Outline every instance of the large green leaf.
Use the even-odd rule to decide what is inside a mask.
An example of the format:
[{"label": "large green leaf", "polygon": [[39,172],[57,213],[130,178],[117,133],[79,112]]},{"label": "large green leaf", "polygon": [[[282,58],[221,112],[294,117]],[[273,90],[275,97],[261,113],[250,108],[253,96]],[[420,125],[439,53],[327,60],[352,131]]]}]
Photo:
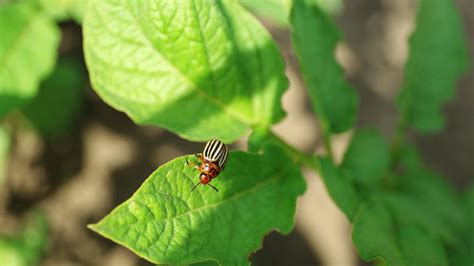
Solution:
[{"label": "large green leaf", "polygon": [[416,29],[410,39],[410,54],[405,69],[405,82],[399,98],[399,105],[404,120],[419,131],[423,133],[440,131],[444,125],[444,120],[441,111],[442,106],[453,96],[456,82],[460,75],[466,71],[468,63],[467,49],[459,16],[452,0],[421,0],[416,21]]},{"label": "large green leaf", "polygon": [[218,193],[209,187],[201,186],[191,193],[191,189],[198,180],[198,171],[185,164],[185,159],[192,161],[198,160],[192,156],[178,158],[159,167],[145,182],[131,198],[119,206],[97,224],[90,226],[93,230],[110,239],[127,247],[140,256],[154,263],[184,264],[212,260],[222,265],[248,265],[247,258],[250,253],[261,246],[263,236],[271,230],[275,228],[284,233],[288,233],[293,228],[296,197],[305,191],[305,183],[299,171],[279,148],[271,148],[263,156],[240,152],[231,152],[226,170],[211,182],[219,189]]},{"label": "large green leaf", "polygon": [[94,89],[110,105],[125,112],[136,122],[143,124],[153,124],[169,129],[185,138],[193,140],[207,140],[215,137],[227,142],[232,141],[243,135],[251,126],[256,125],[268,127],[282,118],[284,114],[280,105],[281,95],[288,85],[284,72],[284,63],[278,49],[268,33],[257,20],[235,1],[206,0],[202,1],[135,1],[117,0],[113,1],[93,1],[89,6],[84,23],[85,53]]},{"label": "large green leaf", "polygon": [[4,177],[6,173],[6,169],[9,150],[10,144],[10,136],[6,129],[1,126],[0,127],[0,187],[3,182]]},{"label": "large green leaf", "polygon": [[49,74],[53,67],[56,59],[57,49],[59,41],[59,31],[54,22],[27,2],[18,2],[9,4],[0,5],[0,30],[1,34],[0,43],[0,117],[11,109],[16,107],[35,95],[40,83],[41,79]]},{"label": "large green leaf", "polygon": [[303,76],[306,82],[314,111],[319,115],[322,125],[329,130],[336,133],[344,131],[350,128],[354,123],[358,99],[355,91],[344,79],[344,73],[334,57],[334,50],[340,38],[338,30],[327,15],[323,12],[313,3],[303,0],[294,0],[290,18],[292,25],[292,38]]},{"label": "large green leaf", "polygon": [[23,111],[35,128],[44,136],[55,136],[69,131],[77,120],[82,103],[84,93],[83,88],[85,81],[85,75],[84,71],[77,61],[70,59],[61,59],[58,63],[56,69],[47,79],[42,82],[38,93],[23,109]]},{"label": "large green leaf", "polygon": [[352,221],[359,207],[361,199],[357,192],[353,183],[353,179],[349,175],[349,174],[342,169],[335,166],[331,160],[327,158],[321,158],[319,162],[320,168],[320,172],[325,184],[328,191],[331,197],[339,208],[344,212],[348,219]]},{"label": "large green leaf", "polygon": [[390,162],[390,154],[388,146],[383,137],[378,131],[371,129],[358,129],[353,137],[351,142],[344,156],[342,167],[346,169],[354,178],[356,180],[365,183],[373,182],[381,179],[387,170]]}]

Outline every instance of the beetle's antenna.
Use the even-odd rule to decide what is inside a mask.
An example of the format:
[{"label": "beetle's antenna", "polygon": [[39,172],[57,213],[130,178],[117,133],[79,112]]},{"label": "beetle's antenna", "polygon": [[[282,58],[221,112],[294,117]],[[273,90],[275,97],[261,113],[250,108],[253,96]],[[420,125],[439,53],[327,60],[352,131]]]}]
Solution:
[{"label": "beetle's antenna", "polygon": [[198,185],[202,183],[200,182],[198,182],[193,188],[191,191],[191,192],[195,190],[198,186]]},{"label": "beetle's antenna", "polygon": [[211,186],[216,192],[219,192],[218,189],[209,183],[207,185]]}]

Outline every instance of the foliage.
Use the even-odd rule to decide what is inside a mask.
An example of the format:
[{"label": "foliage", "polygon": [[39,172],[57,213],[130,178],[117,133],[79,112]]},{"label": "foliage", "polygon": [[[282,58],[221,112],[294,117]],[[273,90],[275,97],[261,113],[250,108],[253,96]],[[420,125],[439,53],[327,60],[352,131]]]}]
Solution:
[{"label": "foliage", "polygon": [[[448,250],[445,246],[456,248],[461,246],[461,230],[466,213],[459,207],[460,201],[449,186],[439,177],[423,167],[415,151],[399,141],[407,124],[412,124],[423,132],[432,131],[441,127],[439,116],[440,109],[447,96],[451,95],[454,82],[465,67],[465,48],[458,17],[450,0],[429,1],[422,0],[417,21],[417,27],[411,39],[411,51],[406,68],[407,80],[401,93],[400,102],[402,110],[398,135],[391,151],[384,139],[374,130],[357,130],[339,168],[323,157],[320,170],[331,197],[353,223],[353,239],[361,257],[367,261],[380,259],[388,265],[448,265]],[[316,6],[304,1],[295,1],[292,10],[293,39],[298,53],[303,74],[314,63],[328,55],[319,51],[326,41],[334,37],[334,26],[328,23],[328,19]],[[309,72],[315,77],[312,86],[306,73],[306,79],[309,89],[324,89],[323,83],[318,84],[318,79],[326,78],[330,68],[324,65],[325,69]],[[343,96],[330,98],[326,106],[332,111],[347,98]],[[338,89],[338,78],[329,77],[331,93]],[[324,125],[324,103],[316,103],[320,110],[316,109]],[[350,116],[351,112],[340,112],[345,119]],[[320,102],[326,96],[313,97]],[[437,33],[436,37],[431,35],[435,28]],[[317,35],[317,39],[312,39],[311,34]],[[401,172],[396,171],[401,166]],[[332,61],[327,59],[320,62]]]},{"label": "foliage", "polygon": [[[239,1],[258,14],[273,13],[269,18],[292,30],[292,40],[311,103],[321,125],[326,156],[308,155],[289,145],[271,131],[271,127],[285,116],[280,101],[288,85],[282,56],[268,32],[238,1],[125,1],[30,0],[0,5],[0,30],[3,34],[0,43],[0,117],[18,108],[44,136],[54,135],[71,128],[80,109],[83,83],[81,70],[76,62],[61,58],[54,69],[59,39],[58,22],[73,18],[80,22],[84,16],[84,52],[93,88],[102,99],[116,109],[125,112],[136,123],[163,127],[188,140],[204,141],[215,137],[229,144],[250,132],[248,152],[231,151],[228,167],[211,183],[220,189],[219,194],[204,185],[191,193],[191,189],[198,180],[198,172],[185,162],[197,163],[194,156],[179,157],[159,167],[130,198],[97,223],[89,226],[94,231],[124,246],[151,262],[176,264],[207,263],[246,265],[249,254],[260,247],[263,236],[274,228],[285,234],[293,230],[296,199],[306,189],[299,167],[305,166],[319,172],[331,197],[353,225],[353,241],[362,259],[392,265],[472,265],[474,189],[461,196],[438,175],[424,166],[416,150],[404,138],[409,126],[422,133],[437,132],[443,128],[442,107],[453,94],[456,81],[468,66],[465,43],[458,15],[451,0],[420,0],[415,30],[410,40],[410,53],[405,69],[405,82],[398,98],[400,118],[391,143],[374,128],[356,128],[340,165],[332,157],[331,136],[354,128],[357,115],[358,98],[355,89],[345,81],[344,73],[334,56],[334,50],[342,36],[322,1],[302,0],[277,0]],[[37,261],[45,242],[44,227],[39,225],[20,236],[0,238],[0,257],[8,256],[13,265],[31,265]],[[0,164],[6,160],[9,136],[3,128],[0,132]],[[54,120],[48,117],[51,113],[57,114]]]},{"label": "foliage", "polygon": [[[215,136],[228,141],[234,140],[250,127],[255,131],[249,139],[249,149],[264,157],[240,152],[231,154],[231,164],[216,182],[222,189],[221,195],[209,190],[191,193],[193,170],[186,168],[182,157],[160,167],[143,185],[133,197],[91,228],[155,263],[189,263],[210,260],[223,264],[246,264],[247,255],[258,247],[259,239],[271,228],[285,220],[285,233],[291,228],[295,199],[303,187],[296,178],[279,179],[289,166],[284,162],[292,160],[319,170],[330,194],[354,226],[353,239],[362,258],[366,260],[380,259],[389,265],[447,265],[450,247],[459,246],[465,215],[455,194],[441,179],[423,166],[414,150],[402,142],[405,121],[412,121],[412,111],[420,107],[416,84],[424,84],[428,76],[420,75],[413,79],[415,73],[436,69],[440,63],[435,61],[423,61],[427,53],[436,53],[442,46],[449,52],[442,60],[461,66],[465,64],[457,55],[463,51],[457,16],[451,4],[440,0],[433,4],[442,6],[428,8],[422,0],[417,29],[411,39],[413,48],[407,67],[407,84],[401,92],[401,128],[392,147],[375,129],[357,129],[340,165],[335,164],[331,157],[330,135],[351,129],[355,121],[357,98],[355,91],[345,82],[343,71],[334,58],[334,49],[340,39],[340,34],[328,15],[310,1],[294,0],[290,15],[293,41],[314,110],[319,116],[329,156],[317,158],[299,152],[268,131],[269,125],[278,121],[282,115],[277,102],[285,86],[280,59],[267,33],[236,4],[207,1],[203,3],[180,3],[167,9],[141,2],[131,6],[119,1],[113,6],[104,3],[92,4],[86,16],[85,31],[88,66],[92,73],[94,87],[103,98],[118,109],[126,111],[136,122],[161,125],[188,139],[204,140]],[[449,18],[445,29],[455,27],[455,45],[448,42],[429,45],[435,39],[422,37],[437,25],[425,20],[443,15]],[[176,108],[188,113],[200,113],[192,103],[223,120],[213,120],[205,115],[207,123],[204,127],[199,118],[177,117]],[[280,180],[267,189],[275,192],[286,191],[285,196],[267,196],[259,184],[259,180]],[[455,67],[444,84],[438,90],[451,91],[462,67]],[[429,114],[438,113],[445,97],[423,102],[432,107]],[[279,8],[276,2],[257,1],[247,5],[262,10],[261,6]],[[103,20],[109,21],[123,30],[104,30]],[[184,28],[188,27],[187,34],[177,40],[175,34]],[[254,66],[256,71],[245,79],[240,76]],[[250,220],[246,211],[251,201],[254,205]],[[269,92],[272,98],[265,97],[266,103],[256,96]],[[293,159],[276,159],[283,151]],[[182,49],[190,39],[195,36],[189,50]],[[217,98],[202,98],[196,90]],[[215,104],[216,99],[226,106],[224,110]],[[110,49],[110,43],[122,42],[114,49]],[[271,147],[276,150],[270,153],[261,147]],[[433,50],[421,51],[422,46],[430,46]],[[223,72],[214,66],[221,61]],[[228,198],[235,199],[236,192],[239,198],[230,204]],[[236,60],[236,54],[248,60]],[[240,87],[253,88],[246,93]],[[239,24],[234,21],[236,17],[242,18]],[[448,40],[450,36],[442,36],[441,40]],[[204,18],[209,20],[206,24],[200,22]],[[245,41],[248,49],[241,49]],[[276,13],[286,13],[283,8]],[[441,34],[452,34],[442,30]]]}]

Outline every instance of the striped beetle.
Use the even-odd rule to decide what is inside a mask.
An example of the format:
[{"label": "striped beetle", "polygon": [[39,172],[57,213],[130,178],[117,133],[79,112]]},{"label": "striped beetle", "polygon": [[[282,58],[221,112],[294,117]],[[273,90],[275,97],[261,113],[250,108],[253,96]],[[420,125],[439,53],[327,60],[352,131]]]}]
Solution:
[{"label": "striped beetle", "polygon": [[[218,192],[217,188],[210,184],[211,180],[217,177],[224,169],[227,163],[229,151],[227,146],[222,142],[218,140],[213,139],[208,141],[205,146],[203,152],[195,155],[202,162],[198,165],[192,164],[193,167],[200,171],[199,177],[200,181],[193,187],[192,192],[199,184],[208,185]],[[186,159],[187,165],[192,165],[187,161]]]}]

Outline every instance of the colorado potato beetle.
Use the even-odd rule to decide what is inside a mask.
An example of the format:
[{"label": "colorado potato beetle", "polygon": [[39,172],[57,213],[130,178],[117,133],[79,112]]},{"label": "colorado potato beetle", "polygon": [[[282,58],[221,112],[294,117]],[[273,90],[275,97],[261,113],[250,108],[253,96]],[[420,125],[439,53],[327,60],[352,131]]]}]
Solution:
[{"label": "colorado potato beetle", "polygon": [[[200,184],[204,185],[208,185],[218,192],[217,188],[210,184],[211,180],[217,177],[224,169],[227,163],[229,151],[227,146],[222,142],[218,140],[213,139],[208,141],[205,146],[203,152],[194,155],[200,159],[200,164],[193,167],[200,171],[199,182],[193,187],[192,192]],[[190,165],[190,163],[186,160],[187,164]]]}]

